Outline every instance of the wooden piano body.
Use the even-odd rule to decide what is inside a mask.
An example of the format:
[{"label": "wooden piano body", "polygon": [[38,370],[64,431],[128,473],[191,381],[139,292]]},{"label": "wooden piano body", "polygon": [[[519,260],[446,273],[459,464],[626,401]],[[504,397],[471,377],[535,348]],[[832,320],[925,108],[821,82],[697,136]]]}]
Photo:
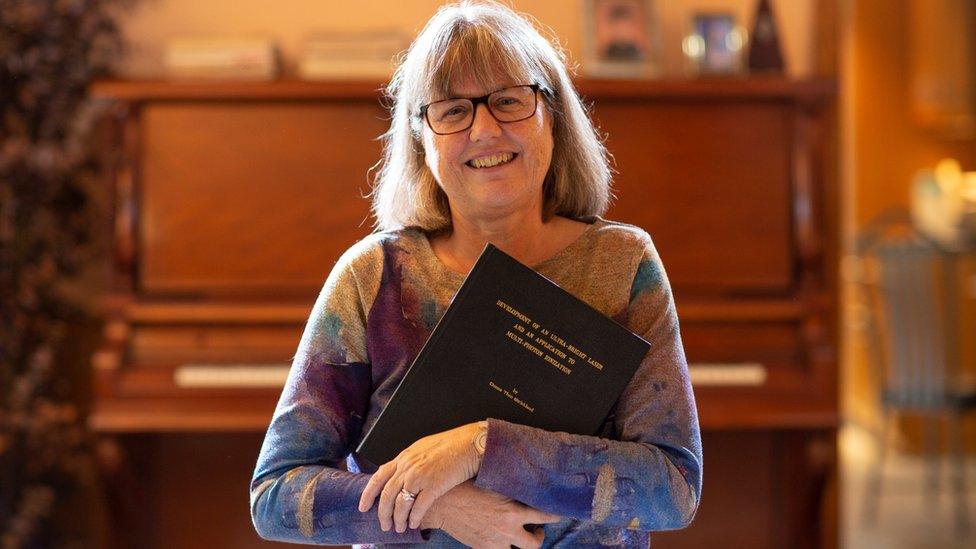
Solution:
[{"label": "wooden piano body", "polygon": [[[248,529],[245,488],[256,453],[315,296],[340,253],[370,231],[367,172],[380,156],[378,137],[386,128],[389,116],[378,100],[379,83],[212,83],[102,82],[92,93],[118,102],[116,145],[122,153],[112,182],[114,246],[112,291],[104,300],[105,339],[93,360],[96,394],[89,424],[126,454],[148,516],[127,536],[145,546],[259,545]],[[836,193],[831,143],[834,82],[771,79],[634,82],[579,81],[616,161],[616,202],[606,217],[645,227],[655,240],[673,286],[704,432],[705,489],[698,519],[688,531],[656,535],[656,547],[830,547],[836,545],[837,310]],[[218,532],[201,530],[193,521],[206,514],[229,525]],[[193,497],[184,499],[186,489],[208,494],[207,511],[194,510]],[[189,476],[194,482],[176,489],[171,484]]]}]

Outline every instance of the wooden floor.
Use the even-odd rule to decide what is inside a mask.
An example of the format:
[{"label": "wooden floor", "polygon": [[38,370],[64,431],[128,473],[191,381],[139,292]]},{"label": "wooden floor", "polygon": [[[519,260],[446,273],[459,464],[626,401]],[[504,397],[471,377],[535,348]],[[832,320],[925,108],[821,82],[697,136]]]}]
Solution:
[{"label": "wooden floor", "polygon": [[841,547],[849,549],[959,549],[976,547],[976,458],[970,458],[967,464],[968,508],[970,519],[970,533],[964,537],[957,536],[954,527],[954,500],[948,479],[949,465],[947,460],[942,464],[939,490],[933,495],[926,491],[926,464],[923,458],[904,454],[896,449],[891,450],[885,466],[877,525],[867,526],[862,519],[863,499],[866,475],[875,462],[876,449],[872,438],[867,430],[855,425],[847,425],[841,431],[839,446],[842,464],[842,511]]}]

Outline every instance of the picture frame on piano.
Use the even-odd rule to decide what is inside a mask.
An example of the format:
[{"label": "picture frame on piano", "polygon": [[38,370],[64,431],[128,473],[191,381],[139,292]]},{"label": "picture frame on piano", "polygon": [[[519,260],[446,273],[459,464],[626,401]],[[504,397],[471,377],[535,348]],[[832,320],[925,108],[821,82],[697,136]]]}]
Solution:
[{"label": "picture frame on piano", "polygon": [[584,56],[583,71],[587,76],[610,78],[651,78],[660,75],[660,34],[654,0],[583,0],[582,5]]}]

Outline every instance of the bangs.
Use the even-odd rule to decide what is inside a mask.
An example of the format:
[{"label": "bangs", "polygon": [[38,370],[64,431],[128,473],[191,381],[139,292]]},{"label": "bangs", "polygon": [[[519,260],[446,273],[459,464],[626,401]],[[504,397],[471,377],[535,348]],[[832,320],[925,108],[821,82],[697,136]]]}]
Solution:
[{"label": "bangs", "polygon": [[[457,20],[452,28],[444,37],[445,43],[442,55],[429,59],[426,73],[431,75],[422,93],[421,104],[455,96],[458,92],[454,87],[469,77],[488,93],[506,86],[537,83],[549,84],[539,80],[542,72],[532,61],[530,53],[534,48],[530,39],[522,35],[521,29],[504,29],[509,32],[501,32],[481,23],[481,21]],[[440,49],[434,48],[432,53]]]}]

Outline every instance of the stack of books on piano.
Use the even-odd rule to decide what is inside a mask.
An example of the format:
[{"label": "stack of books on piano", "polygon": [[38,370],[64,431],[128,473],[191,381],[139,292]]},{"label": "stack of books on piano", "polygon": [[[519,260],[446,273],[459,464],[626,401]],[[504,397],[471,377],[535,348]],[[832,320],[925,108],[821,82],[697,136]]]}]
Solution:
[{"label": "stack of books on piano", "polygon": [[200,79],[271,80],[278,76],[280,67],[277,45],[273,39],[262,37],[216,37],[177,38],[169,40],[165,46],[164,65],[168,76],[179,79]]},{"label": "stack of books on piano", "polygon": [[396,56],[408,46],[408,39],[398,28],[360,31],[319,31],[309,36],[305,41],[298,68],[300,77],[308,80],[363,79],[388,79],[392,73]]}]

